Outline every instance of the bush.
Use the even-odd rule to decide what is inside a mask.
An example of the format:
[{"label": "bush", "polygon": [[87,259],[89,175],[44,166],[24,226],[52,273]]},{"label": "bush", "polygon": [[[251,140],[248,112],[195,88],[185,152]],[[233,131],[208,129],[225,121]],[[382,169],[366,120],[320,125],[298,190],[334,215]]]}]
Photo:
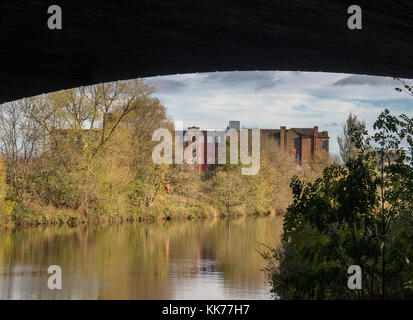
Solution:
[{"label": "bush", "polygon": [[[399,119],[391,116],[387,110],[380,115],[374,126],[378,133],[369,138],[363,126],[351,134],[358,152],[356,157],[348,158],[344,166],[334,164],[324,169],[323,176],[312,182],[307,182],[297,176],[293,178],[290,185],[293,193],[293,199],[284,218],[282,247],[262,253],[268,263],[266,273],[272,285],[272,291],[284,299],[350,299],[407,298],[413,294],[412,286],[413,272],[410,262],[413,257],[411,243],[413,236],[412,198],[413,150],[413,120],[403,116]],[[359,265],[362,271],[362,290],[350,290],[347,286],[347,269],[352,265]],[[399,148],[396,152],[398,159],[384,167],[379,166],[383,150],[388,150],[390,146]],[[408,145],[407,151],[402,148],[404,144]],[[371,141],[379,145],[379,149]]]}]

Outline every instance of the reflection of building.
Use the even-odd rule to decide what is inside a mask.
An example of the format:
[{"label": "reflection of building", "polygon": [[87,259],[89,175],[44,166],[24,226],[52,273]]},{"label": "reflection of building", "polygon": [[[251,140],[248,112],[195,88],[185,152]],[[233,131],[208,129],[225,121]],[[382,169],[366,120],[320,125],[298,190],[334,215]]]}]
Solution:
[{"label": "reflection of building", "polygon": [[300,165],[304,165],[309,164],[311,160],[317,152],[321,152],[327,154],[329,153],[329,137],[327,131],[318,132],[318,126],[314,126],[313,128],[294,128],[288,129],[284,126],[281,126],[280,129],[261,129],[261,134],[266,134],[275,138],[279,141],[281,149],[292,155]]}]

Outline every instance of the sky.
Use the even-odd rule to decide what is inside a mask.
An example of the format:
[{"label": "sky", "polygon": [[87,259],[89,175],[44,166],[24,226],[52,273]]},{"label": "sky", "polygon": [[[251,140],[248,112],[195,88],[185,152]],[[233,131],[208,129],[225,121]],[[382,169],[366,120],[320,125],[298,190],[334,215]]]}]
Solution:
[{"label": "sky", "polygon": [[258,71],[197,73],[152,77],[144,80],[156,89],[155,95],[164,103],[172,120],[183,121],[185,127],[193,125],[206,129],[225,129],[229,120],[240,120],[241,127],[252,128],[307,127],[319,126],[319,131],[328,131],[330,138],[330,152],[338,155],[337,135],[342,132],[342,125],[350,112],[356,114],[360,120],[365,120],[370,131],[376,118],[384,108],[388,108],[395,116],[404,113],[411,117],[413,116],[413,98],[404,93],[396,92],[395,87],[399,87],[400,83],[392,78],[361,75],[315,72]]}]

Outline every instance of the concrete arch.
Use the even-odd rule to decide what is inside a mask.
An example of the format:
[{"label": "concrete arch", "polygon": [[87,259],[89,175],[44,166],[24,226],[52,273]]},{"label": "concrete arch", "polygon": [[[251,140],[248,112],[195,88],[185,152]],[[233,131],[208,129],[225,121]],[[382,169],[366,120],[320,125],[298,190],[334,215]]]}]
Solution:
[{"label": "concrete arch", "polygon": [[1,50],[0,93],[0,103],[41,93],[102,82],[141,77],[181,73],[244,70],[286,70],[342,72],[413,78],[413,5],[410,0],[357,0],[363,11],[363,30],[349,30],[347,26],[347,9],[354,1],[332,0],[328,1],[300,0],[281,1],[271,0],[248,1],[244,0],[220,0],[198,1],[185,0],[97,1],[65,1],[60,3],[63,15],[63,30],[49,30],[47,25],[49,1],[5,1],[1,3],[2,25],[0,31]]}]

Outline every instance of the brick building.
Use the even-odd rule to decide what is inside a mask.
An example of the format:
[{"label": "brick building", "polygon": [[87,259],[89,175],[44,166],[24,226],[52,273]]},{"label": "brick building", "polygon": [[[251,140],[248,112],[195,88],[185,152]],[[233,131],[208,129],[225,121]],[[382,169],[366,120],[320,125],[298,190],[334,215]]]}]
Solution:
[{"label": "brick building", "polygon": [[190,126],[187,130],[179,131],[175,131],[174,136],[175,140],[179,139],[183,139],[183,150],[185,150],[188,146],[193,145],[192,151],[192,155],[194,158],[194,163],[196,170],[204,172],[206,169],[208,163],[212,163],[216,160],[215,156],[218,152],[218,145],[220,137],[215,134],[220,132],[212,131],[200,130],[200,128],[195,126]]},{"label": "brick building", "polygon": [[[319,132],[317,125],[312,128],[292,128],[288,129],[284,126],[281,126],[280,129],[260,129],[261,136],[267,135],[278,140],[280,145],[281,149],[287,152],[296,160],[299,165],[304,166],[309,164],[314,156],[317,152],[329,154],[329,137],[327,131]],[[197,171],[206,171],[207,163],[211,163],[215,160],[210,157],[215,157],[218,151],[219,135],[226,132],[200,130],[199,127],[192,126],[181,132],[175,130],[175,139],[178,132],[184,141],[183,145],[184,149],[189,145],[193,144],[192,154],[195,158],[195,163]],[[227,129],[233,128],[240,131],[240,121],[230,121]],[[194,143],[198,140],[197,144]]]},{"label": "brick building", "polygon": [[261,135],[266,134],[273,137],[279,141],[281,149],[287,152],[301,165],[305,165],[309,164],[311,160],[317,152],[329,154],[329,137],[327,131],[319,131],[317,125],[312,128],[292,128],[288,129],[284,126],[281,126],[280,129],[261,129]]}]

